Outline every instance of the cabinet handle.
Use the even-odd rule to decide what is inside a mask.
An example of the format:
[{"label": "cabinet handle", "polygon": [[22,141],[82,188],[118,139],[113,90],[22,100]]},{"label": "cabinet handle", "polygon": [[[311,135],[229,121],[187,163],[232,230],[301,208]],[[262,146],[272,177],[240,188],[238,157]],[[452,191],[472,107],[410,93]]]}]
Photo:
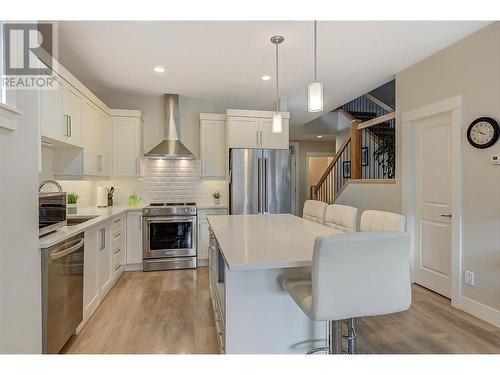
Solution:
[{"label": "cabinet handle", "polygon": [[259,130],[257,130],[256,133],[256,142],[258,146],[259,143]]},{"label": "cabinet handle", "polygon": [[106,236],[106,232],[104,228],[102,229],[101,230],[101,246],[100,250],[103,250],[105,248]]},{"label": "cabinet handle", "polygon": [[67,136],[72,137],[72,116],[68,116],[69,120],[69,135]]},{"label": "cabinet handle", "polygon": [[68,137],[69,136],[68,123],[69,125],[68,119],[68,115],[66,114],[64,114],[64,136]]},{"label": "cabinet handle", "polygon": [[102,172],[102,155],[98,155],[98,172]]}]

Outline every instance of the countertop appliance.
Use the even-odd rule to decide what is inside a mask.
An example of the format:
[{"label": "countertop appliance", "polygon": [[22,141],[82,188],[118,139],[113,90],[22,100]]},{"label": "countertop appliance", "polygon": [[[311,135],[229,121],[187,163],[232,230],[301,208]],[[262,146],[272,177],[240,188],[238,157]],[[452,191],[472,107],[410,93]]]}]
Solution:
[{"label": "countertop appliance", "polygon": [[39,236],[42,236],[67,225],[67,202],[66,193],[62,192],[53,192],[49,193],[39,193]]},{"label": "countertop appliance", "polygon": [[195,203],[152,203],[143,209],[143,271],[149,271],[193,268],[197,268],[197,208]]},{"label": "countertop appliance", "polygon": [[108,205],[108,187],[98,186],[96,189],[96,199],[97,207],[107,207]]},{"label": "countertop appliance", "polygon": [[289,150],[251,149],[230,149],[230,186],[229,190],[230,214],[267,214],[290,213],[291,209],[290,155]]},{"label": "countertop appliance", "polygon": [[83,309],[83,284],[84,262],[84,234],[82,233],[50,247],[42,250],[42,323],[43,353],[50,354],[58,353],[82,321]]}]

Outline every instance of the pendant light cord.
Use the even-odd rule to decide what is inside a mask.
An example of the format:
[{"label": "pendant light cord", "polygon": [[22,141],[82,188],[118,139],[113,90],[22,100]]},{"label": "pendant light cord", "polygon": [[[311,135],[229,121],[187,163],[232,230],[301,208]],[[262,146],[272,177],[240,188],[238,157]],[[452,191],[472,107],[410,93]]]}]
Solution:
[{"label": "pendant light cord", "polygon": [[315,19],[314,24],[314,81],[317,82],[317,22]]},{"label": "pendant light cord", "polygon": [[278,44],[276,44],[276,112],[279,112],[279,71],[278,66],[279,62],[278,53]]}]

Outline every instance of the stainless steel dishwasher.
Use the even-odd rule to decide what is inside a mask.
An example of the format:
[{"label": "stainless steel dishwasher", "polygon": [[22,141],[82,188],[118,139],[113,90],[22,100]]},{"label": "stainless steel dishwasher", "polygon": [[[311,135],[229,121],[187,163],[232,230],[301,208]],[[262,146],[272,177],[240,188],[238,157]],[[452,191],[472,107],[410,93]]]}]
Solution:
[{"label": "stainless steel dishwasher", "polygon": [[83,233],[42,250],[42,300],[43,336],[43,353],[52,354],[58,353],[82,321],[83,311],[83,283],[84,261],[84,237]]}]

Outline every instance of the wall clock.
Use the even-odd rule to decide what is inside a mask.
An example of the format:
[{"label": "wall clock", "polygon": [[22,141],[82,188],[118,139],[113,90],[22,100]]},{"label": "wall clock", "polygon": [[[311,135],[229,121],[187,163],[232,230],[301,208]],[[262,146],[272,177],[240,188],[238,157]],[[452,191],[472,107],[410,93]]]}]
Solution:
[{"label": "wall clock", "polygon": [[492,118],[488,117],[480,117],[472,122],[469,126],[467,132],[467,138],[470,144],[475,147],[480,149],[484,149],[490,147],[495,144],[498,139],[500,135],[500,128],[498,122]]}]

